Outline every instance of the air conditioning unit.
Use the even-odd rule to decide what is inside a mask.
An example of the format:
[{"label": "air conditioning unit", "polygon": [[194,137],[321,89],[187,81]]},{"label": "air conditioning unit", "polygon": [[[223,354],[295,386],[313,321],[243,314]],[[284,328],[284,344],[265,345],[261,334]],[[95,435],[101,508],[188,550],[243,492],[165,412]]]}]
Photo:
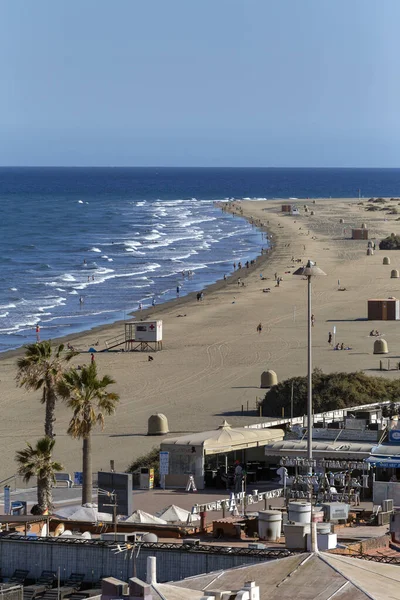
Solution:
[{"label": "air conditioning unit", "polygon": [[325,514],[325,520],[329,521],[346,520],[348,519],[349,509],[349,504],[344,503],[340,502],[331,502],[321,504]]},{"label": "air conditioning unit", "polygon": [[392,512],[394,509],[394,504],[393,499],[387,499],[382,501],[382,508],[383,512]]},{"label": "air conditioning unit", "polygon": [[183,545],[198,546],[200,545],[200,538],[184,538],[182,541]]}]

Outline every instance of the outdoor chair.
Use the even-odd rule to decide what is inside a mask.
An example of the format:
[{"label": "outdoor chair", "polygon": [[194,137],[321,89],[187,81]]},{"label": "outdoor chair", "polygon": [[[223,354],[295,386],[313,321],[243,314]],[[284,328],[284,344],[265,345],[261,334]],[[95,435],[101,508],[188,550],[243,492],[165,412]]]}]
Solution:
[{"label": "outdoor chair", "polygon": [[27,578],[29,571],[27,570],[20,569],[16,569],[11,577],[9,578],[8,583],[18,584],[23,585],[25,582]]}]

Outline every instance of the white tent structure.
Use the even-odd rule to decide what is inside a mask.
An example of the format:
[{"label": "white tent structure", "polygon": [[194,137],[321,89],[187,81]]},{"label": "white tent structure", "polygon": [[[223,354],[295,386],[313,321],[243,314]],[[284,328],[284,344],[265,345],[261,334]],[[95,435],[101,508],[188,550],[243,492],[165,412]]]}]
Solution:
[{"label": "white tent structure", "polygon": [[166,525],[167,521],[163,519],[140,510],[135,510],[130,516],[123,520],[124,523],[128,523],[159,524]]},{"label": "white tent structure", "polygon": [[157,513],[157,516],[165,520],[165,522],[172,524],[186,524],[188,521],[189,516],[191,521],[197,521],[200,519],[199,515],[191,514],[191,512],[172,504],[168,506],[168,507]]},{"label": "white tent structure", "polygon": [[96,504],[86,504],[82,506],[68,506],[58,509],[55,515],[60,518],[68,520],[90,522],[112,522],[112,514],[103,513],[99,512]]},{"label": "white tent structure", "polygon": [[175,438],[167,438],[161,444],[161,450],[169,452],[169,473],[166,477],[166,486],[186,487],[188,479],[188,473],[193,474],[198,489],[204,489],[204,471],[205,457],[211,455],[227,455],[228,453],[240,451],[244,453],[247,449],[262,448],[266,445],[283,439],[284,433],[283,429],[263,428],[233,428],[225,420],[216,430],[194,433]]}]

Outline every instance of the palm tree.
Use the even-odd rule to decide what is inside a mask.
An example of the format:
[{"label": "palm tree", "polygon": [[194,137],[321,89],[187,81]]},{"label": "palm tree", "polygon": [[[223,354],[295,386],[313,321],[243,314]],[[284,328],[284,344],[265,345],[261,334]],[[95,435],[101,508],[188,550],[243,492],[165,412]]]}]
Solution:
[{"label": "palm tree", "polygon": [[18,474],[22,476],[25,482],[29,482],[32,477],[37,477],[37,495],[38,511],[41,515],[52,508],[52,488],[55,482],[55,473],[60,471],[64,468],[60,463],[52,461],[52,452],[56,441],[46,436],[37,441],[35,448],[28,442],[25,449],[16,452],[16,460],[18,464]]},{"label": "palm tree", "polygon": [[18,387],[24,387],[28,390],[42,390],[41,404],[45,404],[45,423],[44,430],[47,437],[54,438],[53,424],[55,421],[55,405],[57,398],[56,388],[57,384],[61,379],[64,371],[64,363],[68,362],[77,352],[69,350],[64,353],[64,344],[60,345],[53,350],[50,341],[44,341],[31,344],[25,346],[25,355],[17,360],[18,372],[16,378]]},{"label": "palm tree", "polygon": [[82,504],[92,503],[92,464],[91,437],[92,429],[98,424],[103,430],[105,416],[114,414],[119,395],[115,393],[107,391],[107,387],[115,382],[110,376],[104,375],[100,380],[98,377],[96,363],[92,362],[89,366],[85,366],[79,371],[73,368],[65,373],[57,388],[59,395],[66,400],[68,407],[72,409],[73,413],[67,432],[71,437],[83,440],[83,469]]}]

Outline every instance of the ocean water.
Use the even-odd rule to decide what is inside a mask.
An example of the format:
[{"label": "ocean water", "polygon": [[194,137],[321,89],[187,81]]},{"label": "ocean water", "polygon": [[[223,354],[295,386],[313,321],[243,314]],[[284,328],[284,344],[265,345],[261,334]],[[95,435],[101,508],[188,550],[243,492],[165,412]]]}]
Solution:
[{"label": "ocean water", "polygon": [[[40,324],[42,338],[52,338],[122,319],[142,302],[144,307],[176,297],[176,286],[181,286],[180,295],[199,290],[232,272],[234,262],[250,260],[259,254],[266,242],[259,231],[242,219],[224,214],[212,202],[229,198],[347,197],[361,194],[365,196],[400,196],[400,170],[324,169],[189,169],[155,168],[0,168],[0,352],[35,341],[35,325]],[[194,273],[191,277],[181,275],[189,270]]]}]

